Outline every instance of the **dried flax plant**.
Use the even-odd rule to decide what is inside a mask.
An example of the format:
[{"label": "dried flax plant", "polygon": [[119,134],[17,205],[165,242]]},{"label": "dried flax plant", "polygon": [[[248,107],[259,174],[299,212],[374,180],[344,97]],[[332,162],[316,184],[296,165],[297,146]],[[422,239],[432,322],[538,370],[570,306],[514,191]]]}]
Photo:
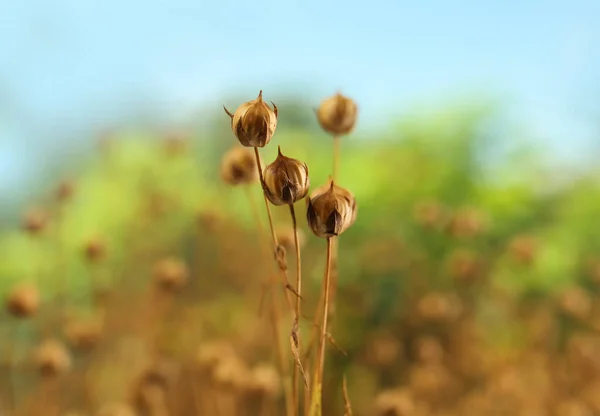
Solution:
[{"label": "dried flax plant", "polygon": [[[269,251],[264,242],[263,230],[257,206],[249,186],[259,179],[259,173],[255,156],[247,147],[235,146],[228,151],[223,157],[221,165],[221,178],[228,184],[232,186],[236,186],[240,185],[244,186],[249,205],[260,236],[260,246],[264,259],[268,261],[269,255]],[[281,318],[281,312],[275,299],[273,294],[269,293],[270,304],[271,308],[270,315],[273,332],[273,336],[276,343],[276,353],[281,373],[285,376],[289,374],[289,364],[286,358],[284,350],[281,344],[281,338],[278,324]],[[284,390],[288,404],[288,412],[292,411],[291,405],[292,389],[287,385]],[[262,313],[263,302],[266,294],[263,289],[258,313]],[[286,284],[285,295],[288,305],[292,305],[287,292],[287,274],[284,277]],[[279,257],[278,266],[280,271],[285,267],[285,263]],[[266,282],[263,287],[269,292],[273,289],[270,283]]]},{"label": "dried flax plant", "polygon": [[325,362],[325,348],[328,337],[327,329],[329,314],[331,283],[331,271],[332,247],[336,237],[340,236],[345,231],[355,222],[357,213],[356,201],[351,192],[339,186],[333,180],[326,184],[321,186],[314,191],[307,200],[307,221],[315,236],[327,239],[326,265],[325,269],[324,288],[322,297],[323,303],[322,322],[318,347],[317,364],[312,379],[312,388],[313,396],[311,406],[311,415],[321,415],[323,377]]},{"label": "dried flax plant", "polygon": [[294,207],[294,203],[305,197],[308,192],[310,184],[307,164],[297,160],[284,156],[278,146],[278,155],[275,161],[266,167],[263,175],[264,179],[263,186],[264,192],[268,200],[275,205],[289,205],[293,229],[296,258],[296,293],[295,314],[290,339],[290,344],[293,356],[296,363],[293,374],[293,399],[296,410],[299,403],[299,373],[301,373],[304,380],[305,389],[308,388],[308,383],[300,357],[301,346],[299,328],[299,321],[302,315],[301,306],[302,289],[301,266],[301,256],[297,220]]},{"label": "dried flax plant", "polygon": [[[317,112],[318,119],[324,129],[334,135],[334,155],[333,180],[316,190],[307,201],[307,217],[309,225],[315,235],[327,239],[326,268],[321,296],[315,317],[315,330],[320,329],[317,357],[315,359],[315,368],[310,389],[302,361],[302,346],[299,328],[299,322],[302,317],[302,274],[300,240],[294,203],[304,198],[308,193],[310,184],[308,167],[304,162],[283,155],[279,146],[277,158],[262,171],[258,148],[268,145],[277,127],[278,110],[274,103],[272,108],[263,101],[262,90],[256,99],[243,103],[232,113],[224,107],[225,112],[230,116],[232,131],[244,148],[253,147],[256,169],[263,192],[275,255],[283,280],[285,296],[291,310],[288,288],[296,295],[290,339],[291,352],[295,362],[291,395],[285,388],[286,410],[288,415],[298,415],[302,406],[300,400],[300,374],[304,381],[304,413],[315,406],[320,408],[325,358],[325,343],[332,338],[327,329],[329,310],[336,279],[331,285],[332,265],[335,272],[335,238],[352,225],[356,217],[356,203],[352,194],[335,183],[338,175],[340,137],[353,129],[356,121],[357,106],[353,101],[339,94],[324,100]],[[277,206],[288,205],[292,222],[294,247],[296,258],[296,284],[294,289],[289,284],[284,246],[279,244],[273,223],[269,202]],[[249,154],[238,147],[226,153],[221,168],[222,178],[231,185],[248,184],[256,180]],[[273,313],[275,339],[279,340],[278,318],[281,312],[274,306]],[[280,370],[285,376],[285,361],[282,357]],[[311,391],[316,398],[311,405],[308,399]],[[277,350],[281,359],[282,353],[278,344]],[[255,218],[260,232],[260,220]]]},{"label": "dried flax plant", "polygon": [[[232,131],[242,146],[253,148],[255,156],[257,170],[261,186],[265,188],[260,156],[258,148],[266,146],[270,141],[276,129],[278,117],[278,107],[272,102],[273,108],[263,101],[261,89],[257,98],[242,104],[232,113],[224,107],[225,112],[230,116]],[[285,297],[289,310],[294,311],[288,291],[291,287],[287,274],[287,267],[285,257],[285,250],[278,243],[273,223],[272,216],[266,192],[263,192],[274,251],[284,286]],[[284,391],[286,402],[286,411],[288,415],[297,414],[296,407],[294,403],[293,393],[289,391],[288,382],[284,382],[285,386]],[[275,306],[272,314],[276,327],[280,313]],[[275,338],[279,344],[279,329],[275,327]],[[299,297],[296,288],[293,292]]]}]

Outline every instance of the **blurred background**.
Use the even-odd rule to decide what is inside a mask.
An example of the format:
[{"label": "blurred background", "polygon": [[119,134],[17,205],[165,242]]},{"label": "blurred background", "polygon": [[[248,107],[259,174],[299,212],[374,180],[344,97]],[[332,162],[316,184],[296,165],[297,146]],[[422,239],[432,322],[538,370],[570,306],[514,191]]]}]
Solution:
[{"label": "blurred background", "polygon": [[[221,159],[237,143],[222,105],[232,110],[261,91],[280,108],[278,129],[270,145],[260,150],[264,163],[274,160],[278,144],[285,154],[308,163],[313,188],[325,182],[332,171],[332,138],[320,129],[315,113],[322,100],[340,91],[359,105],[357,129],[342,138],[340,183],[354,193],[359,205],[358,221],[340,238],[338,291],[332,334],[340,350],[329,348],[324,414],[343,414],[341,379],[346,374],[354,415],[600,415],[600,228],[595,225],[600,214],[600,101],[600,3],[591,0],[484,3],[475,1],[412,3],[373,0],[369,4],[305,1],[260,2],[33,0],[3,4],[0,28],[0,292],[7,300],[0,319],[2,362],[0,405],[9,414],[120,414],[127,405],[134,414],[187,415],[284,414],[269,319],[258,314],[265,278],[277,270],[256,241],[269,242],[256,225],[255,206],[264,231],[267,226],[259,185],[230,187],[221,178]],[[313,317],[325,261],[325,244],[306,227],[304,201],[297,204],[304,243],[305,311]],[[287,209],[273,207],[277,229],[288,238],[291,224]],[[300,325],[308,340],[312,325],[309,319]],[[289,317],[281,317],[285,346]],[[290,279],[296,260],[288,253]]]}]

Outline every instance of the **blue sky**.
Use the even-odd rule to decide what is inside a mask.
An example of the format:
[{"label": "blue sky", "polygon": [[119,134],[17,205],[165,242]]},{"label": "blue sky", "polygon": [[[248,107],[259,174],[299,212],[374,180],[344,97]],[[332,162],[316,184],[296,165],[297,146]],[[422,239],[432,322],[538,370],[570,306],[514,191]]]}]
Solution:
[{"label": "blue sky", "polygon": [[2,192],[32,176],[43,160],[33,159],[32,146],[59,147],[74,136],[89,141],[91,132],[112,121],[135,114],[141,102],[149,102],[168,120],[184,119],[204,105],[220,105],[224,95],[235,89],[253,96],[262,87],[268,99],[276,97],[278,91],[269,91],[269,86],[286,85],[325,96],[340,88],[360,102],[362,126],[377,126],[423,102],[430,103],[467,92],[492,94],[506,99],[540,141],[549,143],[565,154],[580,155],[593,139],[593,115],[598,116],[600,84],[600,2],[596,0],[553,1],[395,1],[372,0],[368,2],[296,0],[230,1],[178,0],[5,0],[0,8],[0,188]]}]

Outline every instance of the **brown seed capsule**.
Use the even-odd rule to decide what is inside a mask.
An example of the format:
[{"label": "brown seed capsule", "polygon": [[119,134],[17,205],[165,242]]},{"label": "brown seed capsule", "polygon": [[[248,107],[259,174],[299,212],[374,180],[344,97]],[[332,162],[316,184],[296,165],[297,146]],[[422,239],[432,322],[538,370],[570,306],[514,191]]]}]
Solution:
[{"label": "brown seed capsule", "polygon": [[521,264],[526,265],[530,265],[535,259],[537,253],[538,243],[536,239],[532,236],[524,235],[519,235],[512,240],[509,245],[509,251],[512,256],[515,260]]},{"label": "brown seed capsule", "polygon": [[228,151],[223,157],[221,165],[221,176],[224,181],[230,185],[247,184],[257,181],[259,177],[254,153],[249,149],[243,147],[235,146]]},{"label": "brown seed capsule", "polygon": [[86,257],[90,262],[95,263],[101,261],[106,255],[106,246],[104,242],[98,238],[93,238],[86,243],[84,247],[84,253]]},{"label": "brown seed capsule", "polygon": [[212,381],[221,387],[241,391],[246,390],[251,384],[249,371],[245,363],[238,357],[233,356],[224,359],[215,366],[212,373]]},{"label": "brown seed capsule", "polygon": [[75,185],[74,181],[70,180],[62,180],[58,185],[55,191],[55,196],[58,201],[63,202],[69,200],[73,194],[75,190]]},{"label": "brown seed capsule", "polygon": [[250,374],[250,383],[249,387],[250,391],[259,394],[269,397],[276,397],[280,391],[281,380],[276,368],[270,364],[260,364],[253,368]]},{"label": "brown seed capsule", "polygon": [[98,318],[95,319],[79,321],[74,321],[67,324],[64,330],[65,336],[72,348],[82,351],[87,351],[95,347],[102,337],[103,328],[102,323]]},{"label": "brown seed capsule", "polygon": [[307,220],[310,227],[314,234],[319,237],[327,238],[340,235],[355,222],[357,213],[357,206],[356,201],[351,192],[337,185],[332,180],[330,183],[317,188],[307,200]]},{"label": "brown seed capsule", "polygon": [[217,365],[236,354],[233,345],[226,341],[222,340],[216,340],[204,343],[200,346],[197,353],[196,360],[199,368],[203,370],[207,369],[212,370]]},{"label": "brown seed capsule", "polygon": [[307,165],[295,159],[284,156],[281,152],[280,147],[278,147],[278,155],[275,161],[266,167],[263,174],[264,178],[264,182],[263,186],[265,194],[269,201],[275,205],[289,205],[305,197],[308,192],[310,184]]},{"label": "brown seed capsule", "polygon": [[154,274],[155,282],[164,290],[168,291],[175,290],[183,286],[187,281],[189,277],[189,271],[186,264],[179,259],[175,258],[165,258],[156,263],[154,267]]},{"label": "brown seed capsule", "polygon": [[[287,227],[281,227],[276,230],[277,241],[286,251],[293,252],[295,249],[294,231],[293,227],[289,226]],[[298,229],[298,237],[300,249],[304,246],[305,242],[305,234],[302,229]]]},{"label": "brown seed capsule", "polygon": [[46,227],[48,223],[48,214],[45,210],[38,208],[33,208],[25,213],[24,218],[23,216],[22,226],[25,231],[33,235],[36,235],[42,232]]},{"label": "brown seed capsule", "polygon": [[231,125],[233,132],[242,145],[246,147],[264,147],[271,139],[276,129],[278,116],[278,107],[272,102],[273,110],[262,100],[262,89],[258,95],[257,99],[246,102],[239,106],[233,114],[224,107],[225,112],[231,117]]},{"label": "brown seed capsule", "polygon": [[375,400],[374,408],[374,414],[384,416],[390,415],[399,416],[407,416],[415,414],[416,405],[415,404],[411,393],[406,389],[398,389],[396,390],[387,390],[379,393]]},{"label": "brown seed capsule", "polygon": [[6,307],[8,312],[15,317],[20,318],[26,318],[31,316],[37,312],[40,302],[39,293],[36,287],[30,284],[20,284],[13,288],[6,299]]},{"label": "brown seed capsule", "polygon": [[317,117],[322,128],[329,133],[333,135],[344,135],[350,133],[354,127],[356,122],[358,109],[356,104],[353,100],[338,93],[323,100],[317,111]]},{"label": "brown seed capsule", "polygon": [[404,355],[403,345],[393,333],[389,331],[377,331],[377,332],[370,334],[366,341],[365,350],[365,360],[368,365],[381,368],[385,368],[401,361]]},{"label": "brown seed capsule", "polygon": [[173,131],[166,134],[163,139],[163,144],[164,150],[167,155],[172,157],[180,155],[184,153],[189,150],[190,140],[189,136],[186,132],[182,131]]},{"label": "brown seed capsule", "polygon": [[67,350],[62,343],[53,339],[44,341],[36,350],[34,357],[34,362],[39,373],[45,377],[53,377],[69,370],[71,366],[71,358]]},{"label": "brown seed capsule", "polygon": [[582,319],[588,316],[592,308],[592,300],[587,292],[583,289],[579,287],[573,287],[567,289],[561,293],[559,300],[559,305],[563,312],[575,318]]}]

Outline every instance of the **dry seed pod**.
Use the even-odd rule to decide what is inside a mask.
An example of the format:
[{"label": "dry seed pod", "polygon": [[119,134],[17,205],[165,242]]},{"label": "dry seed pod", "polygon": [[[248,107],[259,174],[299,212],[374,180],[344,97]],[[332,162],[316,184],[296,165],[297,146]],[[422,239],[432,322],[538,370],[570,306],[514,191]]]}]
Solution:
[{"label": "dry seed pod", "polygon": [[45,210],[38,208],[33,208],[25,213],[22,222],[22,228],[27,232],[33,235],[36,235],[42,232],[46,228],[49,219],[48,214]]},{"label": "dry seed pod", "polygon": [[74,181],[70,180],[62,180],[58,185],[55,191],[55,196],[58,201],[62,202],[66,201],[71,198],[75,190],[75,185]]},{"label": "dry seed pod", "polygon": [[278,116],[278,107],[272,102],[273,110],[263,101],[261,89],[257,98],[244,103],[237,108],[233,114],[224,107],[225,112],[231,117],[231,125],[233,132],[242,145],[246,147],[264,147],[271,139],[276,129]]},{"label": "dry seed pod", "polygon": [[284,156],[281,152],[280,147],[278,147],[278,155],[275,161],[266,167],[263,174],[264,178],[264,182],[263,186],[265,194],[269,201],[275,205],[289,205],[305,197],[308,192],[310,184],[307,165],[295,159]]},{"label": "dry seed pod", "polygon": [[235,356],[235,350],[230,342],[222,340],[214,340],[200,345],[196,358],[198,366],[202,369],[211,369],[224,360],[228,359],[230,357]]},{"label": "dry seed pod", "polygon": [[515,260],[521,264],[525,265],[529,265],[534,261],[538,246],[538,242],[533,236],[523,235],[519,235],[512,240],[509,245],[509,251],[512,256]]},{"label": "dry seed pod", "polygon": [[322,128],[329,133],[333,135],[344,135],[350,133],[356,124],[357,114],[358,109],[356,104],[353,100],[338,93],[322,101],[317,111],[318,120]]},{"label": "dry seed pod", "polygon": [[408,390],[403,389],[399,390],[389,390],[381,392],[375,399],[375,415],[386,416],[390,415],[397,416],[410,416],[414,415],[416,407],[412,396]]},{"label": "dry seed pod", "polygon": [[184,262],[177,258],[169,257],[170,258],[165,258],[156,263],[154,267],[154,277],[157,284],[163,289],[169,291],[177,289],[183,286],[187,281],[189,277],[189,271],[187,266]]},{"label": "dry seed pod", "polygon": [[53,339],[44,341],[36,350],[34,357],[34,362],[37,369],[41,376],[48,377],[54,377],[69,370],[71,366],[71,358],[67,350],[62,343]]},{"label": "dry seed pod", "polygon": [[416,341],[415,345],[416,355],[418,359],[421,363],[430,364],[438,364],[442,362],[444,355],[444,351],[439,341],[434,338],[430,336],[423,336]]},{"label": "dry seed pod", "polygon": [[417,304],[417,312],[419,317],[425,321],[434,322],[452,321],[458,317],[462,311],[460,300],[453,296],[449,296],[438,292],[431,292],[420,298]]},{"label": "dry seed pod", "polygon": [[416,222],[421,225],[425,227],[432,228],[438,227],[442,222],[444,218],[444,210],[441,204],[435,201],[426,201],[428,200],[418,202],[413,209],[413,216]]},{"label": "dry seed pod", "polygon": [[260,394],[270,397],[275,397],[280,393],[281,381],[277,369],[270,364],[260,364],[253,368],[250,375],[250,387],[251,391]]},{"label": "dry seed pod", "polygon": [[169,156],[175,156],[183,154],[189,150],[189,136],[186,132],[182,131],[173,131],[166,134],[163,139],[163,145],[165,153]]},{"label": "dry seed pod", "polygon": [[235,146],[225,153],[222,160],[221,167],[221,177],[227,184],[232,185],[246,184],[254,182],[259,178],[255,156],[251,150],[243,147]]},{"label": "dry seed pod", "polygon": [[86,257],[90,262],[95,263],[99,262],[99,261],[103,260],[106,255],[106,246],[104,242],[98,238],[93,238],[86,243],[84,247],[84,253]]},{"label": "dry seed pod", "polygon": [[12,289],[5,301],[7,311],[13,316],[17,318],[26,318],[35,314],[39,307],[40,302],[39,293],[36,287],[30,284],[19,284]]},{"label": "dry seed pod", "polygon": [[487,226],[487,220],[483,212],[474,208],[466,207],[458,210],[452,217],[448,226],[448,231],[454,238],[467,238],[476,236],[484,232]]},{"label": "dry seed pod", "polygon": [[459,282],[466,283],[473,282],[479,276],[481,269],[481,264],[475,252],[463,249],[462,250],[458,250],[452,253],[449,262],[449,267],[452,277]]},{"label": "dry seed pod", "polygon": [[84,351],[90,350],[95,347],[102,337],[103,327],[102,322],[98,319],[91,319],[93,320],[81,321],[75,321],[67,324],[64,330],[65,336],[72,347],[72,348]]},{"label": "dry seed pod", "polygon": [[233,356],[231,356],[218,363],[216,367],[214,367],[212,374],[212,380],[219,386],[239,391],[247,390],[251,385],[251,380],[249,372],[245,363],[240,358]]},{"label": "dry seed pod", "polygon": [[319,237],[327,238],[340,235],[355,222],[357,213],[357,206],[356,201],[351,192],[337,185],[332,180],[330,183],[317,188],[307,200],[307,218],[308,224],[315,235]]},{"label": "dry seed pod", "polygon": [[[277,242],[287,251],[292,252],[295,250],[294,229],[290,226],[285,227],[281,227],[276,230]],[[304,246],[305,242],[305,235],[303,229],[298,229],[298,237],[300,249]]]},{"label": "dry seed pod", "polygon": [[381,331],[370,335],[367,339],[365,347],[365,360],[368,365],[383,368],[388,367],[400,361],[403,357],[404,353],[403,346],[396,336],[392,332],[386,331]]},{"label": "dry seed pod", "polygon": [[574,318],[583,319],[588,316],[592,308],[592,301],[588,293],[583,289],[579,287],[572,287],[561,293],[559,300],[559,304],[563,312],[573,317]]}]

